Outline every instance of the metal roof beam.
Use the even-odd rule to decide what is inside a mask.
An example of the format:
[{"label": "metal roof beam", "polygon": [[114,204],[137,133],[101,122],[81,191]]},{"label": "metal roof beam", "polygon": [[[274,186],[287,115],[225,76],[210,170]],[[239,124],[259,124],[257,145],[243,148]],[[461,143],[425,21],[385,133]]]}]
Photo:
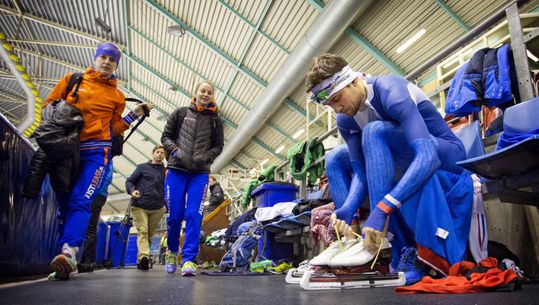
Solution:
[{"label": "metal roof beam", "polygon": [[11,111],[6,109],[2,106],[0,106],[0,110],[1,110],[3,115],[7,116],[9,118],[15,123],[15,121],[21,121],[21,119],[14,115]]},{"label": "metal roof beam", "polygon": [[[0,11],[10,14],[20,16],[25,19],[39,23],[47,26],[52,27],[77,36],[97,42],[97,43],[106,42],[107,40],[91,34],[80,31],[74,29],[56,22],[40,17],[27,13],[21,14],[17,11],[3,5],[0,5]],[[126,47],[120,43],[115,42],[116,45],[122,48]]]},{"label": "metal roof beam", "polygon": [[[170,80],[169,80],[164,76],[158,72],[149,67],[144,63],[133,57],[128,57],[133,61],[138,64],[143,68],[150,72],[164,81],[170,86],[176,87],[180,93],[189,98],[192,96],[182,88],[176,85]],[[255,138],[260,146],[271,154],[272,154],[283,160],[285,159],[281,156],[275,153],[273,149],[268,149],[269,146],[265,144],[261,141],[259,139]],[[237,128],[237,124],[234,123],[228,119],[223,116],[221,116],[226,125],[235,129]],[[152,90],[153,93],[159,96],[166,101],[175,108],[178,106],[173,105],[165,98],[159,93],[148,87],[149,90]]]},{"label": "metal roof beam", "polygon": [[[58,83],[58,79],[52,78],[48,78],[32,77],[32,81],[37,82]],[[12,75],[8,74],[0,73],[0,79],[14,79],[16,78]]]},{"label": "metal roof beam", "polygon": [[[195,74],[203,79],[207,79],[192,67],[180,60],[169,51],[165,49],[143,33],[137,29],[129,25],[129,29],[130,29],[148,41],[156,47],[167,54],[174,60],[188,69]],[[250,110],[249,107],[239,100],[228,94],[229,88],[225,89],[219,87],[219,86],[215,85],[216,89],[217,89],[224,93],[225,97],[229,98],[234,102],[239,105],[246,110]],[[276,127],[271,123],[267,124],[276,130],[284,136],[295,143],[298,142],[292,138],[286,133]],[[172,86],[177,87],[175,84]],[[142,84],[139,80],[138,82]]]},{"label": "metal roof beam", "polygon": [[[128,0],[124,0],[122,3],[123,6],[125,25],[126,49],[125,52],[129,55],[131,55],[131,43],[129,27],[130,22],[129,19],[129,15],[130,9],[129,2]],[[131,63],[128,63],[127,68],[127,85],[129,90],[131,90],[131,82],[130,78],[131,74]]]},{"label": "metal roof beam", "polygon": [[229,55],[222,50],[217,47],[210,41],[203,36],[170,12],[163,6],[155,0],[146,0],[147,3],[159,13],[178,25],[187,31],[199,42],[207,47],[216,54],[222,59],[251,79],[256,81],[259,85],[265,82],[252,72],[245,68],[239,67],[238,62]]},{"label": "metal roof beam", "polygon": [[[252,72],[243,67],[240,67],[235,60],[228,55],[226,53],[215,46],[208,40],[200,34],[186,24],[177,17],[170,12],[154,0],[147,0],[145,1],[158,12],[186,30],[198,41],[206,46],[221,58],[227,62],[236,69],[237,69],[242,73],[262,87],[267,87],[267,82],[266,82]],[[307,115],[304,110],[300,108],[288,99],[284,99],[286,105],[303,116]]]},{"label": "metal roof beam", "polygon": [[[275,151],[269,146],[256,137],[253,137],[253,142],[271,154],[283,161],[286,160],[282,155],[275,153]],[[239,126],[226,118],[222,117],[224,123],[228,126],[232,128],[237,129],[238,127]]]},{"label": "metal roof beam", "polygon": [[448,6],[443,0],[435,0],[438,5],[461,27],[463,28],[465,32],[469,32],[471,28]]},{"label": "metal roof beam", "polygon": [[36,52],[26,49],[21,48],[17,46],[14,48],[26,54],[29,54],[34,56],[43,58],[43,59],[63,66],[73,70],[84,72],[85,68],[80,67],[74,64],[69,63],[50,56],[40,54],[40,53]]},{"label": "metal roof beam", "polygon": [[337,0],[331,2],[317,20],[313,23],[290,55],[272,78],[272,82],[258,95],[252,110],[243,118],[241,125],[231,137],[223,151],[212,165],[212,170],[219,171],[235,157],[246,143],[264,126],[266,121],[281,107],[283,101],[287,99],[294,88],[300,85],[308,68],[311,59],[319,53],[329,49],[336,41],[342,32],[366,5],[366,1],[350,0]]},{"label": "metal roof beam", "polygon": [[376,48],[373,44],[351,27],[349,27],[344,31],[350,38],[364,49],[372,56],[377,60],[383,64],[393,74],[401,76],[405,76],[407,74],[403,70],[388,57],[382,52]]},{"label": "metal roof beam", "polygon": [[247,168],[239,162],[235,160],[232,160],[230,163],[237,167],[238,167],[243,170],[248,170],[248,168]]},{"label": "metal roof beam", "polygon": [[[223,0],[219,0],[219,3],[222,5],[241,19],[257,32],[266,38],[273,44],[279,48],[283,51],[288,55],[290,54],[290,51],[276,41],[270,36],[266,33],[261,30],[260,29],[260,25],[256,25],[252,23],[252,22],[243,16],[235,9]],[[268,2],[272,2],[274,1],[270,1]]]},{"label": "metal roof beam", "polygon": [[[179,59],[173,54],[157,43],[152,39],[143,33],[139,30],[129,25],[129,29],[133,31],[142,37],[147,41],[149,42],[155,47],[166,53],[169,56],[175,61],[185,67],[192,72],[202,79],[207,80],[207,78],[201,74],[192,67],[186,63]],[[231,96],[227,94],[226,96],[228,97],[233,101],[243,107],[248,107],[242,103],[242,102]],[[225,91],[225,89],[218,87],[220,86],[214,85],[218,91]]]},{"label": "metal roof beam", "polygon": [[[252,34],[237,63],[237,68],[241,67],[246,55],[254,42],[257,33],[259,33],[259,28],[264,21],[269,11],[273,4],[273,0],[268,0],[261,15],[257,24],[254,28],[256,30]],[[224,100],[232,86],[238,74],[238,70],[232,70],[230,74],[228,79],[226,88],[221,94],[221,98],[218,99],[219,106]]]},{"label": "metal roof beam", "polygon": [[11,102],[19,104],[24,104],[24,106],[27,102],[26,100],[14,95],[2,90],[0,90],[0,97],[2,97],[10,100]]},{"label": "metal roof beam", "polygon": [[[352,27],[350,26],[346,28],[345,33],[347,35],[355,42],[372,56],[386,67],[392,73],[401,76],[405,76],[406,74],[401,68],[363,36]],[[309,0],[309,3],[319,11],[322,11],[325,5],[323,1],[317,0]]]},{"label": "metal roof beam", "polygon": [[94,45],[83,44],[69,43],[56,41],[42,40],[19,39],[18,39],[5,39],[10,42],[23,43],[42,45],[59,46],[64,47],[85,48],[90,49],[94,49],[97,47]]}]

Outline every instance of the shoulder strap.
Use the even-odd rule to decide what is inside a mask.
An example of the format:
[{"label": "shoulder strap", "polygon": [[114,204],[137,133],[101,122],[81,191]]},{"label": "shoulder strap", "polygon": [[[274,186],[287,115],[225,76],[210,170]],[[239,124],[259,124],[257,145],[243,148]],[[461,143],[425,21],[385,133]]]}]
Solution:
[{"label": "shoulder strap", "polygon": [[66,98],[68,93],[75,87],[75,89],[73,93],[70,95],[74,98],[77,98],[78,96],[78,91],[81,83],[83,79],[84,73],[74,72],[76,73],[73,73],[69,81],[68,85],[66,89]]},{"label": "shoulder strap", "polygon": [[[134,132],[138,127],[140,125],[141,125],[146,118],[147,117],[149,117],[150,113],[148,108],[145,107],[144,110],[144,114],[138,121],[136,125],[132,128],[131,128],[130,132],[125,138],[123,141],[124,144],[128,139]],[[136,98],[125,98],[125,101],[134,102],[138,104],[141,103],[143,103],[143,101]]]}]

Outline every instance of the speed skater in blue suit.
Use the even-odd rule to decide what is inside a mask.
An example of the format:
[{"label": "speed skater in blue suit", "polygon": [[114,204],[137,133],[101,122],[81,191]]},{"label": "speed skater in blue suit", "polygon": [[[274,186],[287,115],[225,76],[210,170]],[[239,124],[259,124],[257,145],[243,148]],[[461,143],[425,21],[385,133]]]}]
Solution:
[{"label": "speed skater in blue suit", "polygon": [[470,220],[473,187],[471,177],[455,163],[466,158],[463,144],[451,131],[426,94],[413,84],[402,78],[394,76],[365,77],[363,73],[353,71],[344,58],[331,54],[324,54],[314,59],[306,78],[306,86],[313,102],[330,107],[337,113],[337,127],[348,147],[351,167],[353,172],[348,193],[343,205],[335,211],[334,220],[338,228],[345,232],[361,202],[369,195],[370,202],[370,214],[362,230],[365,247],[371,251],[376,251],[381,242],[385,224],[389,219],[389,231],[393,234],[392,245],[394,256],[391,267],[398,271],[411,271],[407,276],[407,284],[418,281],[430,267],[446,275],[449,265],[464,258]]}]

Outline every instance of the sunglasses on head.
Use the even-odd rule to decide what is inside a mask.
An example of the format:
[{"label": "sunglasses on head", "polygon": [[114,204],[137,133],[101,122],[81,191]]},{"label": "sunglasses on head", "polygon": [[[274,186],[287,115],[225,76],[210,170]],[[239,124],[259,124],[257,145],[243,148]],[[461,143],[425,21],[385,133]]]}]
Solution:
[{"label": "sunglasses on head", "polygon": [[327,87],[319,91],[315,94],[312,94],[311,99],[314,102],[323,105],[327,105],[328,100],[331,94],[333,88],[331,83]]}]

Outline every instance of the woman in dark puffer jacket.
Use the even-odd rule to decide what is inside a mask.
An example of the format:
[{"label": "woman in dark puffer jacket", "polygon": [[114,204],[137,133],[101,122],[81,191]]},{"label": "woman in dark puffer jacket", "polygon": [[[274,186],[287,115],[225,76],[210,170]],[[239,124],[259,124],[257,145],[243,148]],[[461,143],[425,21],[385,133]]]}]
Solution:
[{"label": "woman in dark puffer jacket", "polygon": [[194,260],[198,254],[199,235],[203,216],[203,196],[206,192],[210,167],[213,162],[221,152],[224,145],[223,124],[217,112],[217,106],[214,101],[215,89],[211,83],[205,81],[198,84],[195,91],[195,95],[189,106],[176,109],[168,118],[161,140],[168,157],[168,172],[165,182],[165,200],[169,208],[170,214],[168,221],[168,246],[169,252],[166,257],[166,271],[173,274],[176,270],[181,224],[185,216],[186,228],[182,252],[182,276],[193,276],[196,272],[196,266]]}]

